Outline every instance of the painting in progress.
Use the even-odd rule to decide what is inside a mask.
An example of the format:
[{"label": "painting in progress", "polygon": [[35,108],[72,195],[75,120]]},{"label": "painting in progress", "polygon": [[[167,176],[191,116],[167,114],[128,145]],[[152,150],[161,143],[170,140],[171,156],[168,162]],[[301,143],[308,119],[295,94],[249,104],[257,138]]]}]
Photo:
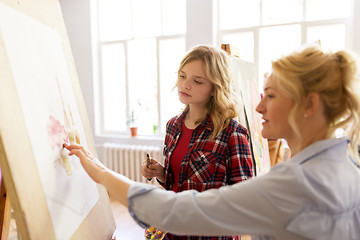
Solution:
[{"label": "painting in progress", "polygon": [[0,33],[4,42],[6,53],[9,61],[30,141],[51,218],[57,239],[69,239],[89,213],[99,198],[97,186],[88,176],[75,156],[69,157],[66,150],[62,147],[63,143],[78,143],[87,146],[85,133],[81,121],[62,46],[62,40],[56,31],[36,20],[5,5],[0,2]]},{"label": "painting in progress", "polygon": [[267,140],[262,137],[261,132],[262,128],[261,121],[261,115],[255,111],[257,105],[260,101],[260,94],[258,90],[258,86],[256,74],[255,64],[241,60],[238,56],[231,55],[232,64],[233,72],[233,76],[236,82],[236,90],[241,96],[246,114],[245,119],[246,124],[251,136],[252,150],[253,156],[255,160],[256,164],[256,171],[257,175],[261,175],[269,171],[271,167],[270,162],[269,150]]}]

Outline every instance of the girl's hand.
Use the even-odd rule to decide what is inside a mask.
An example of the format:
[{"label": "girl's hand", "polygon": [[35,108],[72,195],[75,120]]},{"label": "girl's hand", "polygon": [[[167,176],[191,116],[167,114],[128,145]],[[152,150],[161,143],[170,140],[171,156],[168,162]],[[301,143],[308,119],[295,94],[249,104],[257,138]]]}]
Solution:
[{"label": "girl's hand", "polygon": [[151,178],[155,177],[161,182],[165,182],[165,177],[164,168],[161,163],[150,157],[149,162],[147,162],[147,160],[144,161],[142,165],[141,170],[143,176],[148,179],[153,179]]},{"label": "girl's hand", "polygon": [[84,147],[80,145],[69,145],[65,143],[63,145],[66,149],[70,151],[68,156],[76,155],[80,160],[80,162],[84,169],[87,173],[96,183],[100,183],[101,181],[101,174],[109,170],[97,159]]}]

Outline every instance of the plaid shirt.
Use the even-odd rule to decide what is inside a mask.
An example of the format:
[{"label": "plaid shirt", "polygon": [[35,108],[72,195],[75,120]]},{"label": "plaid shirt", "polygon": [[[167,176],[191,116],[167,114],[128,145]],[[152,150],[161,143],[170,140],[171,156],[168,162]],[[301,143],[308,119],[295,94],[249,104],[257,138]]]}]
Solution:
[{"label": "plaid shirt", "polygon": [[[213,130],[213,124],[210,117],[205,120],[193,131],[189,145],[189,149],[181,163],[178,187],[177,192],[193,189],[201,192],[207,189],[216,188],[226,185],[230,185],[253,177],[253,164],[248,141],[249,137],[247,130],[236,121],[232,119],[228,126],[214,139],[208,139]],[[181,125],[186,114],[182,114],[169,120],[167,124],[164,149],[163,154],[165,158],[165,181],[162,185],[166,190],[171,190],[174,179],[170,167],[169,161],[179,139],[181,134]],[[200,239],[204,240],[227,239],[239,239],[239,236],[229,237],[206,237],[184,236],[179,237],[175,236],[175,240],[186,239],[191,240]]]}]

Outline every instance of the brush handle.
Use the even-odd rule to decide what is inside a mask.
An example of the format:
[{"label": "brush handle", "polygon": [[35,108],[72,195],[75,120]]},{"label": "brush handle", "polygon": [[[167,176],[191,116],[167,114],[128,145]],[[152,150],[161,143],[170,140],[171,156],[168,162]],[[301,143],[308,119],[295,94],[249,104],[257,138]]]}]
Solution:
[{"label": "brush handle", "polygon": [[[149,154],[146,154],[147,160],[146,159],[147,163],[147,167],[149,167],[150,163],[150,158]],[[151,178],[147,178],[148,181],[151,181],[153,179]]]}]

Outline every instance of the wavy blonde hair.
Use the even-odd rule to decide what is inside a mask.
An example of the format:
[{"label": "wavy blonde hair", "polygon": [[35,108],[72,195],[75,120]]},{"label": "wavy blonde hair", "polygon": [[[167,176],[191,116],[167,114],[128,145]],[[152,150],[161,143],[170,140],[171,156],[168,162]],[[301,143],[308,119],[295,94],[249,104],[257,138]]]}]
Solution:
[{"label": "wavy blonde hair", "polygon": [[278,82],[279,90],[294,100],[295,105],[290,114],[289,119],[289,123],[300,138],[299,130],[295,123],[295,115],[298,113],[305,98],[308,94],[313,92],[318,93],[324,104],[324,111],[329,127],[327,132],[328,136],[333,136],[336,129],[343,128],[351,140],[351,150],[353,155],[357,162],[359,162],[358,150],[360,127],[360,122],[359,118],[360,114],[360,81],[357,63],[354,56],[345,51],[340,51],[333,53],[326,53],[317,47],[309,47],[301,51],[295,52],[272,63],[273,72]]},{"label": "wavy blonde hair", "polygon": [[[210,137],[212,139],[218,136],[223,129],[227,127],[231,119],[238,116],[238,104],[235,92],[233,86],[231,70],[230,59],[228,55],[224,50],[205,45],[201,45],[191,49],[184,57],[181,62],[179,67],[179,71],[187,64],[196,60],[200,60],[203,62],[206,76],[213,85],[213,95],[210,99],[206,107],[208,113],[211,117],[214,125],[214,129]],[[190,106],[186,105],[183,112],[187,112]]]}]

